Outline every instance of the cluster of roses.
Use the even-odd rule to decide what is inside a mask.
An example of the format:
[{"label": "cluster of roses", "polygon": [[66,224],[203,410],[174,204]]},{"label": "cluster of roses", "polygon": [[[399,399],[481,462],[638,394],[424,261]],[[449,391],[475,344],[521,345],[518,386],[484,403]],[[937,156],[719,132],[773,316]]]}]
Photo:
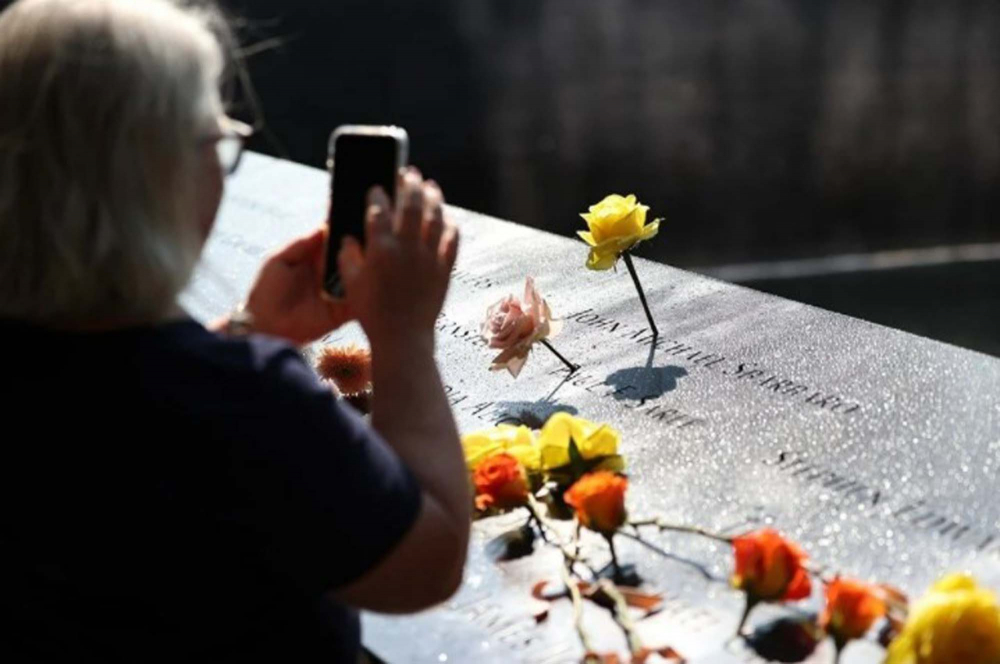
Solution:
[{"label": "cluster of roses", "polygon": [[528,505],[538,492],[572,508],[582,524],[600,533],[612,533],[625,522],[625,492],[628,480],[616,473],[624,468],[624,460],[618,455],[619,433],[607,425],[597,424],[561,411],[551,416],[539,432],[524,426],[500,425],[494,428],[465,435],[463,445],[475,492],[476,507],[480,515],[489,515]]},{"label": "cluster of roses", "polygon": [[[515,379],[524,365],[534,344],[542,343],[573,371],[579,368],[557,352],[546,340],[556,336],[561,329],[561,322],[553,318],[549,305],[537,289],[532,278],[527,277],[522,298],[510,294],[490,306],[481,325],[481,334],[491,348],[501,351],[492,361],[491,370],[507,370]],[[660,219],[647,223],[648,206],[639,203],[633,194],[626,197],[614,194],[608,196],[581,215],[588,225],[588,230],[577,233],[590,246],[586,266],[593,270],[607,270],[615,267],[619,259],[624,257],[634,280],[652,329],[656,329],[628,252],[638,244],[657,235]]]},{"label": "cluster of roses", "polygon": [[[466,435],[462,438],[479,516],[489,516],[522,507],[537,511],[536,494],[563,501],[573,512],[579,523],[609,539],[628,522],[625,501],[628,480],[619,473],[625,465],[618,453],[620,436],[613,428],[558,412],[538,432],[523,426],[504,425]],[[884,617],[883,642],[889,642],[886,664],[1000,664],[1000,605],[995,594],[978,586],[971,577],[958,574],[945,577],[911,607],[903,593],[890,587],[842,577],[825,580],[825,606],[817,626],[833,639],[839,653],[849,642],[864,637]],[[812,576],[804,550],[772,529],[765,529],[732,538],[713,536],[731,544],[734,554],[733,587],[745,593],[748,602],[745,617],[758,603],[803,600],[812,594]],[[673,527],[653,520],[630,525],[656,525],[662,530],[704,532],[691,527]]]},{"label": "cluster of roses", "polygon": [[[978,586],[972,577],[964,574],[949,574],[934,584],[927,594],[911,606],[901,592],[889,586],[840,577],[825,582],[825,607],[819,619],[819,627],[832,637],[839,653],[851,641],[864,637],[881,618],[887,619],[882,641],[889,644],[884,664],[1000,664],[1000,604],[995,593]],[[805,554],[797,545],[783,538],[776,531],[766,530],[732,539],[737,561],[732,585],[747,592],[748,608],[761,601],[789,601],[803,599],[812,594]]]}]

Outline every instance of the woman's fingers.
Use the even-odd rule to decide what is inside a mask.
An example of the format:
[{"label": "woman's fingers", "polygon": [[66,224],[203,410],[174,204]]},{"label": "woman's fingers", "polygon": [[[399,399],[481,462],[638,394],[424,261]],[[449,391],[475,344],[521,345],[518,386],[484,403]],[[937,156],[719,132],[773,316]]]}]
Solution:
[{"label": "woman's fingers", "polygon": [[346,300],[339,299],[337,300],[320,300],[325,314],[324,328],[330,330],[336,329],[353,318],[352,314]]},{"label": "woman's fingers", "polygon": [[327,269],[329,248],[328,244],[329,240],[329,228],[323,225],[317,232],[320,236],[320,245],[313,258],[314,262],[314,271],[316,274],[316,279],[319,285],[319,289],[322,290]]},{"label": "woman's fingers", "polygon": [[360,245],[357,240],[349,236],[343,239],[341,248],[338,254],[338,267],[340,276],[344,283],[345,287],[349,289],[351,284],[356,280],[360,273],[363,265],[363,254]]},{"label": "woman's fingers", "polygon": [[424,214],[424,207],[425,203],[422,182],[418,174],[414,171],[408,171],[404,177],[403,188],[400,194],[400,204],[396,222],[397,226],[396,231],[401,239],[410,240],[417,240],[420,236]]},{"label": "woman's fingers", "polygon": [[380,236],[393,235],[405,244],[413,242],[418,246],[422,246],[450,269],[453,265],[457,255],[458,243],[457,230],[445,221],[443,207],[444,198],[439,186],[433,181],[423,182],[419,172],[412,167],[401,171],[400,182],[394,214],[392,204],[384,190],[378,187],[371,189],[368,198],[368,209],[366,214],[368,243],[371,250],[376,250],[376,241]]},{"label": "woman's fingers", "polygon": [[437,254],[445,225],[443,211],[443,196],[439,187],[432,180],[424,184],[424,197],[425,201],[424,224],[422,238],[427,249]]},{"label": "woman's fingers", "polygon": [[449,273],[454,266],[457,258],[459,243],[459,231],[454,225],[448,224],[444,232],[439,250],[439,256],[444,265]]},{"label": "woman's fingers", "polygon": [[366,238],[375,239],[392,231],[392,205],[385,191],[380,187],[374,187],[368,193],[368,206],[366,212]]}]

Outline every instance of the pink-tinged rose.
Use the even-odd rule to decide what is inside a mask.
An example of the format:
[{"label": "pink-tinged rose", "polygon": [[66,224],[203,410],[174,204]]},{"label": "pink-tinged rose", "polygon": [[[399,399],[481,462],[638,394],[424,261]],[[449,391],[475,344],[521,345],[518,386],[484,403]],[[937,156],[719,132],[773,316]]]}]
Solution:
[{"label": "pink-tinged rose", "polygon": [[535,321],[522,307],[521,303],[516,296],[509,295],[489,308],[483,327],[483,335],[489,342],[489,347],[496,349],[506,349],[514,346],[529,338],[535,332]]},{"label": "pink-tinged rose", "polygon": [[555,335],[559,330],[559,324],[552,320],[551,309],[535,288],[533,278],[527,277],[523,299],[519,300],[515,295],[509,295],[488,308],[481,330],[482,337],[489,343],[489,347],[503,351],[492,360],[491,369],[496,370],[506,369],[516,378],[526,361],[533,343]]}]

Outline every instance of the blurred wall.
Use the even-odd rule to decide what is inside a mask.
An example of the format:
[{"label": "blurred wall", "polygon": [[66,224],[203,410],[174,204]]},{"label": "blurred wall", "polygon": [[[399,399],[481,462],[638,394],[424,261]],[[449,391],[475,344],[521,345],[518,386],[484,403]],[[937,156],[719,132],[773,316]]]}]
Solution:
[{"label": "blurred wall", "polygon": [[413,161],[442,183],[451,202],[567,235],[582,225],[576,214],[608,192],[636,193],[667,221],[662,238],[639,253],[682,265],[699,265],[1000,239],[1000,224],[993,220],[1000,198],[1000,6],[996,0],[301,0],[223,0],[243,20],[242,39],[249,46],[277,36],[282,44],[249,57],[250,69],[262,99],[271,137],[257,139],[253,147],[322,166],[328,132],[342,122],[399,123],[411,133]]},{"label": "blurred wall", "polygon": [[507,0],[342,0],[338,2],[243,0],[230,5],[250,19],[278,19],[258,32],[286,37],[283,47],[250,59],[271,128],[293,159],[322,164],[326,132],[343,122],[397,122],[411,130],[414,161],[442,182],[450,198],[459,204],[564,234],[579,226],[576,213],[609,192],[636,193],[667,219],[663,240],[643,248],[645,255],[691,265],[999,239],[1000,227],[994,220],[1000,194],[1000,4],[994,0]]}]

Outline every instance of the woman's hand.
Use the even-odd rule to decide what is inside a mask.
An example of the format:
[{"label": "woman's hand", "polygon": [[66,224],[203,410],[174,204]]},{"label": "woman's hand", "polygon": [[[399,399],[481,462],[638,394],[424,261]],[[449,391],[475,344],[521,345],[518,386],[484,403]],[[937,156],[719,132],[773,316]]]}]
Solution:
[{"label": "woman's hand", "polygon": [[353,316],[359,320],[376,352],[379,346],[432,342],[434,324],[443,304],[458,250],[458,234],[456,228],[443,220],[443,195],[436,184],[423,181],[418,171],[410,168],[402,176],[395,211],[384,190],[376,188],[369,195],[366,216],[366,246],[364,250],[352,237],[345,238],[338,258],[348,306]]},{"label": "woman's hand", "polygon": [[311,234],[296,240],[268,258],[265,262],[251,290],[245,309],[252,317],[253,331],[286,339],[298,346],[317,340],[350,319],[346,302],[329,299],[323,292],[322,283],[325,267],[326,229],[322,228]]},{"label": "woman's hand", "polygon": [[433,183],[423,183],[418,172],[410,169],[398,187],[397,207],[393,209],[384,191],[372,191],[366,216],[367,240],[364,251],[356,241],[346,239],[337,258],[348,305],[363,326],[371,344],[373,378],[372,425],[404,461],[422,488],[421,511],[416,523],[404,539],[369,572],[336,592],[337,600],[374,611],[414,611],[443,601],[459,586],[468,545],[472,503],[465,460],[457,429],[434,358],[434,326],[445,298],[458,247],[458,232],[443,219],[441,190]]}]

